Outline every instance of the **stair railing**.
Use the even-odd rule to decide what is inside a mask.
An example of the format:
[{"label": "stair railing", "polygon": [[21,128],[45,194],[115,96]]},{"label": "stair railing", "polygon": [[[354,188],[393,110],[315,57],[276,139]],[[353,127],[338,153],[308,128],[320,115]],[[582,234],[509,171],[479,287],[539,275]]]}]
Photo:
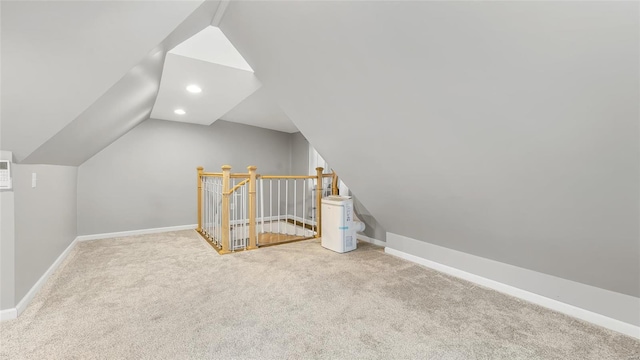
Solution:
[{"label": "stair railing", "polygon": [[231,166],[223,165],[221,173],[205,172],[202,166],[197,168],[197,203],[198,225],[197,230],[219,253],[223,254],[240,250],[250,250],[262,246],[317,237],[321,237],[321,198],[338,192],[338,178],[335,173],[323,174],[324,168],[316,168],[316,175],[257,175],[255,166],[248,166],[248,173],[231,173]]}]

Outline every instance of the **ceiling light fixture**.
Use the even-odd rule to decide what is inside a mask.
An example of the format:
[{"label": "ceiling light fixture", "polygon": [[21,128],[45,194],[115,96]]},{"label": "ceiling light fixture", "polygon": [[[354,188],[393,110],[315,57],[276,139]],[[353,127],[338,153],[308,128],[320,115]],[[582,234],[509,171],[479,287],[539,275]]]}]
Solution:
[{"label": "ceiling light fixture", "polygon": [[182,115],[186,114],[185,110],[181,109],[176,109],[174,112],[175,114]]},{"label": "ceiling light fixture", "polygon": [[186,90],[192,93],[199,93],[203,90],[200,87],[194,84],[195,85],[191,85],[187,86]]}]

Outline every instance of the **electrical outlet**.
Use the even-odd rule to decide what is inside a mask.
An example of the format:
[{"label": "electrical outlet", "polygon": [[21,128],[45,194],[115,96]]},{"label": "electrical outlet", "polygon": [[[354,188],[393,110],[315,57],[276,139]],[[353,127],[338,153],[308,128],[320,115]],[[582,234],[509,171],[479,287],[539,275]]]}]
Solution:
[{"label": "electrical outlet", "polygon": [[36,188],[37,182],[37,177],[36,173],[32,173],[32,188]]}]

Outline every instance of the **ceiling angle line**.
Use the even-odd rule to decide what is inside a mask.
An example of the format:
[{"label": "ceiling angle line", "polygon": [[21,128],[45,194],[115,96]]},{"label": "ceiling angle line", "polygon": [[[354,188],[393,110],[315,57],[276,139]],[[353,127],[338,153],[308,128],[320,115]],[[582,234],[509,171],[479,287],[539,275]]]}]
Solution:
[{"label": "ceiling angle line", "polygon": [[230,2],[230,0],[221,0],[217,10],[211,23],[212,26],[218,27],[222,20],[226,10]]}]

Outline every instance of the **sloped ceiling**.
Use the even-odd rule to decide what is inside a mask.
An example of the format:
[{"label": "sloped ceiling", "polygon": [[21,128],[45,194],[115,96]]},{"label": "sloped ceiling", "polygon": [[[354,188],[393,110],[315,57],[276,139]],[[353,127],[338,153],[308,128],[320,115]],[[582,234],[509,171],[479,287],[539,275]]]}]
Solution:
[{"label": "sloped ceiling", "polygon": [[298,132],[297,128],[278,105],[269,92],[266,87],[261,87],[233,109],[221,117],[223,120],[233,122],[245,124],[290,133]]},{"label": "sloped ceiling", "polygon": [[[298,132],[296,128],[265,89],[258,90],[262,85],[242,56],[235,48],[218,27],[209,26],[177,46],[168,53],[164,66],[160,88],[151,116],[151,118],[206,125],[210,125],[221,117],[228,121],[288,132]],[[195,93],[187,91],[187,86],[196,86],[202,91]],[[175,110],[183,110],[176,114]]]},{"label": "sloped ceiling", "polygon": [[213,26],[209,26],[204,29],[187,40],[178,45],[169,52],[173,54],[200,60],[251,72],[254,72],[242,56],[218,27]]},{"label": "sloped ceiling", "polygon": [[131,70],[120,80],[78,117],[30,154],[23,162],[29,163],[68,165],[79,165],[140,123],[148,118],[157,94],[165,51],[157,51]]},{"label": "sloped ceiling", "polygon": [[[219,64],[169,53],[167,56],[162,76],[161,84],[155,105],[151,114],[151,118],[207,125],[211,124],[237,105],[259,88],[261,84],[252,71],[243,70]],[[197,94],[189,93],[185,88],[191,84],[197,84],[203,91]],[[179,115],[174,113],[177,108],[185,110],[186,114]]]},{"label": "sloped ceiling", "polygon": [[203,2],[199,1],[172,1],[168,2],[126,1],[87,2],[83,1],[1,1],[2,59],[2,129],[1,140],[3,149],[12,150],[19,162],[77,117],[159,44]]},{"label": "sloped ceiling", "polygon": [[237,2],[231,3],[220,26],[301,132],[333,167],[375,217],[389,231],[461,251],[634,296],[640,296],[639,195],[640,172],[638,114],[639,47],[638,2]]},{"label": "sloped ceiling", "polygon": [[[229,2],[209,1],[185,1],[151,2],[137,6],[116,2],[79,2],[73,3],[53,1],[40,6],[33,2],[25,4],[2,3],[2,38],[3,82],[0,148],[13,151],[17,162],[65,165],[79,165],[149,117],[209,125],[232,110],[229,121],[293,132],[298,131],[274,101],[263,91],[255,97],[247,98],[261,86],[253,71],[217,26]],[[186,85],[196,83],[205,89],[199,94],[190,94],[185,89]],[[187,114],[180,116],[173,112],[178,107],[187,109]]]}]

